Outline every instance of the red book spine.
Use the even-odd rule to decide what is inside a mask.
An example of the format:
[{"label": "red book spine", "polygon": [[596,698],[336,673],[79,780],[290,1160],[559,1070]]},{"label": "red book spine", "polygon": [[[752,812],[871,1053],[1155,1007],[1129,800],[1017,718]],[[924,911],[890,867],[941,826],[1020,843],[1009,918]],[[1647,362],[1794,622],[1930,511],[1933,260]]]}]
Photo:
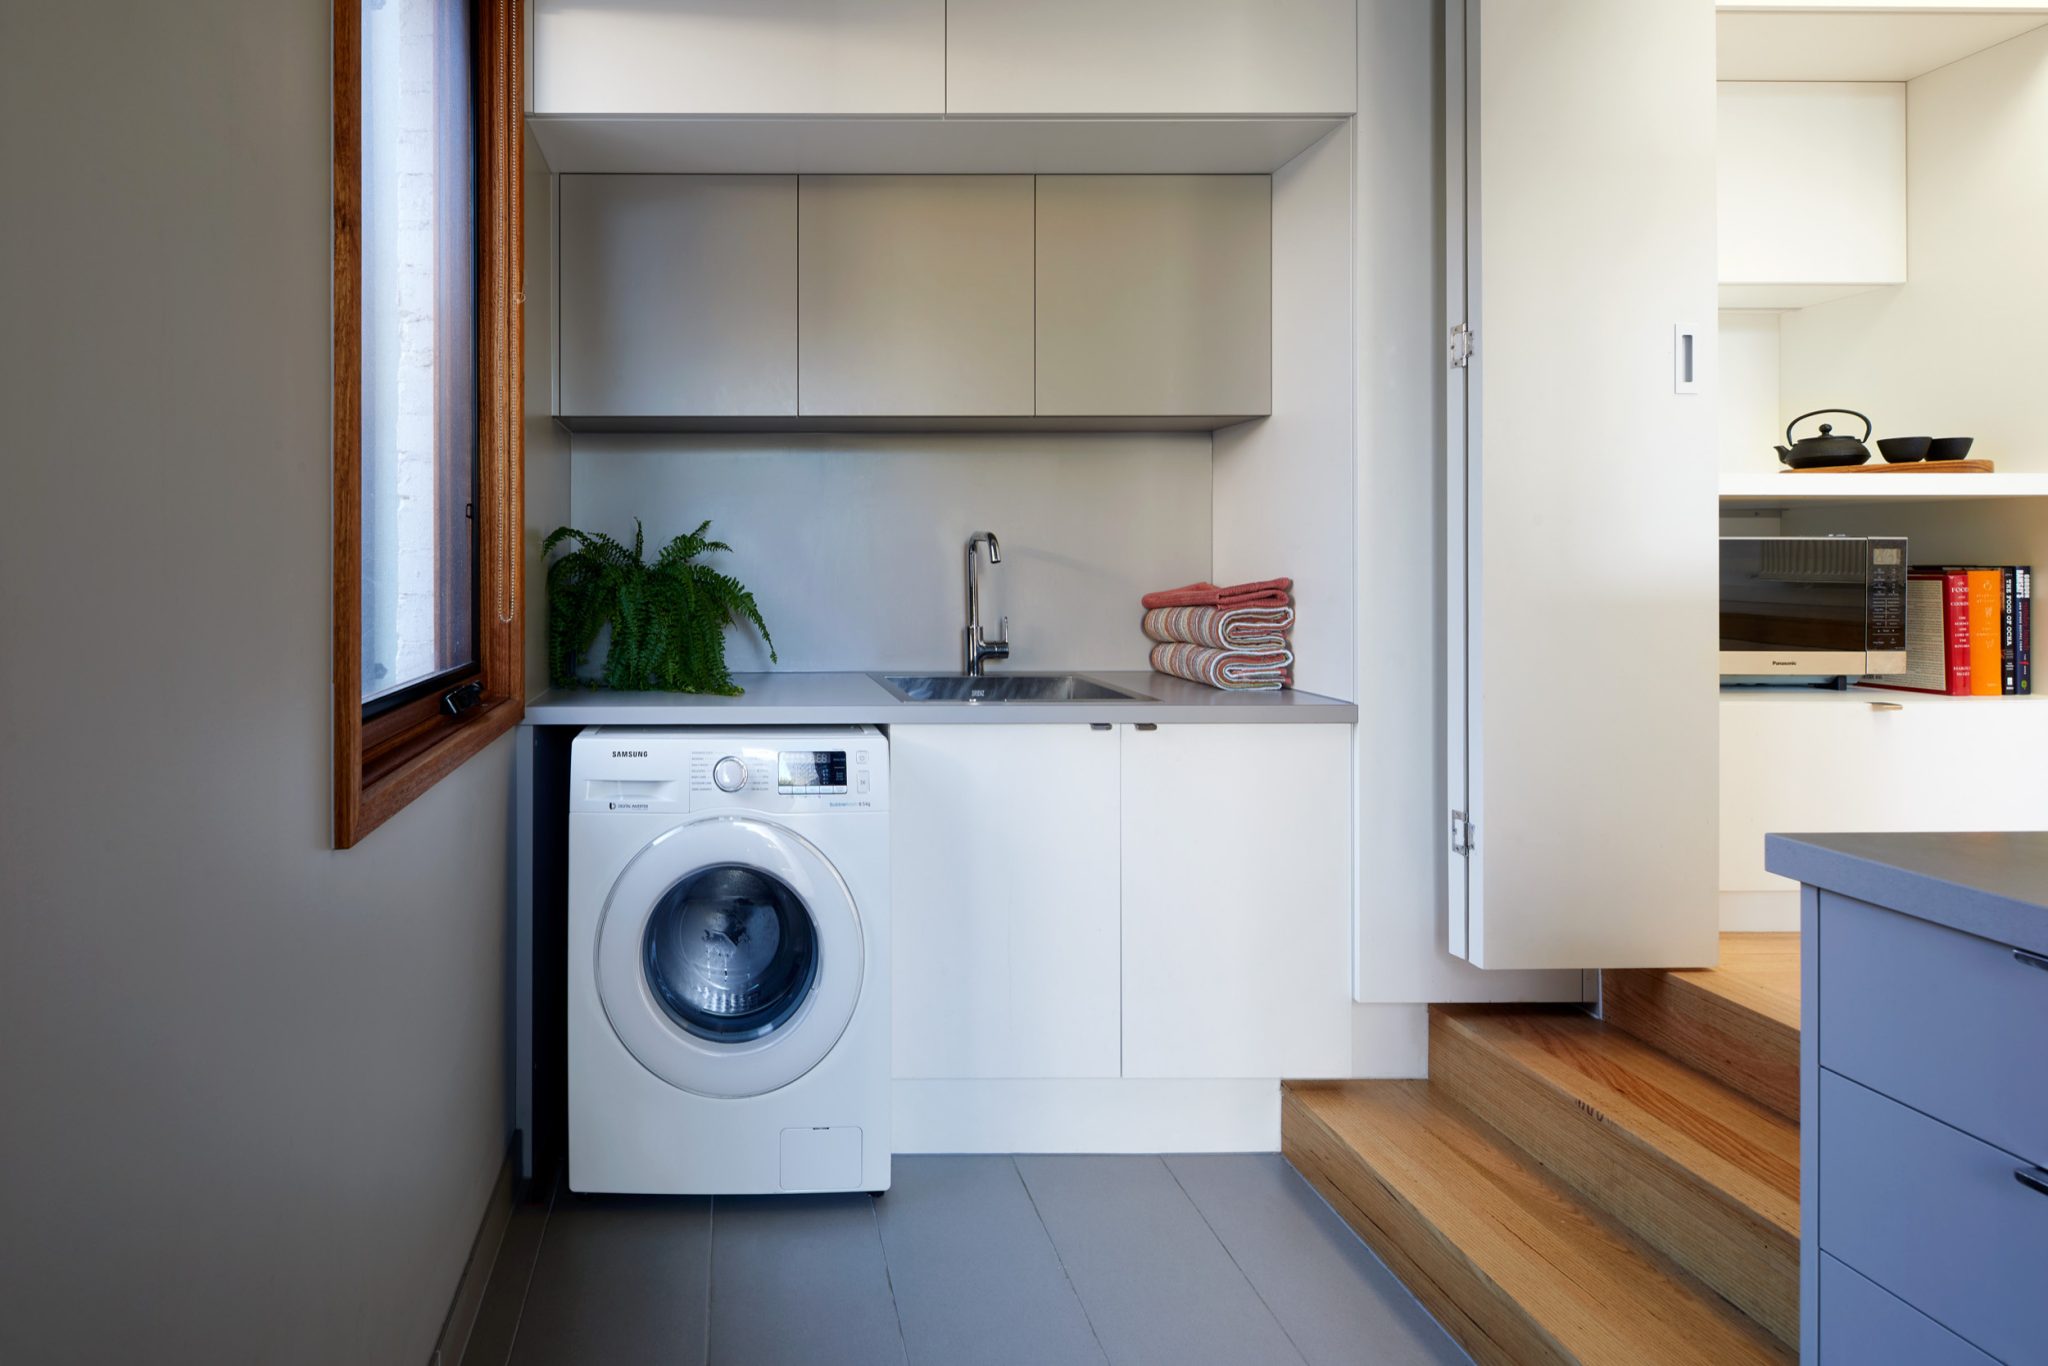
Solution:
[{"label": "red book spine", "polygon": [[1968,697],[1972,692],[1970,613],[1970,595],[1968,574],[1960,570],[1944,571],[1948,694]]}]

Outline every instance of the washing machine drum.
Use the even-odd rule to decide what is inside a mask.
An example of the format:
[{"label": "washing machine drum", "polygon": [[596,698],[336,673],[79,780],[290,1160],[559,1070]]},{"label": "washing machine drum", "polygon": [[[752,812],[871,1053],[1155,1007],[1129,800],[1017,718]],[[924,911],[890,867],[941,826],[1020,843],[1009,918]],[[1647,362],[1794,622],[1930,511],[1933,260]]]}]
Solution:
[{"label": "washing machine drum", "polygon": [[841,1037],[857,1003],[866,959],[857,909],[844,881],[817,847],[787,828],[748,818],[719,817],[675,827],[640,851],[615,883],[597,928],[597,994],[616,1035],[642,1065],[674,1086],[723,1098],[759,1095],[790,1084],[820,1062]]}]

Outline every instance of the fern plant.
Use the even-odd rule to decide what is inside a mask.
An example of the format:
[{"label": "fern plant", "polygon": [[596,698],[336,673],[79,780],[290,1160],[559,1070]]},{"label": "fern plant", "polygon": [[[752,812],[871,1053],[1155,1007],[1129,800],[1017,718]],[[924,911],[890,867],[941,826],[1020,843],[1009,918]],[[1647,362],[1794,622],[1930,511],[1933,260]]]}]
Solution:
[{"label": "fern plant", "polygon": [[[651,564],[643,560],[643,534],[638,518],[631,547],[607,535],[559,527],[544,540],[543,555],[569,540],[577,543],[547,567],[547,663],[551,683],[556,687],[595,686],[626,690],[652,689],[739,696],[725,661],[725,629],[730,622],[752,623],[775,656],[771,637],[753,596],[738,580],[696,561],[711,551],[731,551],[728,544],[708,538],[709,519],[668,543]],[[584,678],[583,669],[599,631],[610,627],[608,650],[599,679]]]}]

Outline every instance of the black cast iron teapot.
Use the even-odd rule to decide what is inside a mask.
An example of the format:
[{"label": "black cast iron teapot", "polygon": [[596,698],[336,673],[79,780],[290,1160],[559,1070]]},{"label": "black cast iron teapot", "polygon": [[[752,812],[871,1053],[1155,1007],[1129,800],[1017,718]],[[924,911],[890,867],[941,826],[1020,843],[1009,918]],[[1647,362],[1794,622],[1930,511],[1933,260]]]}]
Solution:
[{"label": "black cast iron teapot", "polygon": [[[1861,465],[1869,460],[1871,454],[1865,443],[1871,437],[1872,427],[1870,419],[1862,413],[1843,409],[1823,409],[1803,414],[1787,425],[1786,438],[1793,445],[1775,447],[1781,463],[1793,469],[1805,469]],[[1834,413],[1856,417],[1864,423],[1865,431],[1861,439],[1833,434],[1832,424],[1821,424],[1819,436],[1794,440],[1792,432],[1801,421],[1828,413]]]}]

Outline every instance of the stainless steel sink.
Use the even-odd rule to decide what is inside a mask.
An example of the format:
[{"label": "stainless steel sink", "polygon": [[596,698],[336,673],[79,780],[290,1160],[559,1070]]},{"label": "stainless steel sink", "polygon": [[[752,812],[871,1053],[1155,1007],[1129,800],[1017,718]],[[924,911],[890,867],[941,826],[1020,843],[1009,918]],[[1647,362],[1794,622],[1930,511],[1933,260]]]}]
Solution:
[{"label": "stainless steel sink", "polygon": [[957,675],[874,675],[869,675],[905,702],[1046,703],[1120,701],[1154,701],[1152,697],[1112,686],[1083,676],[1070,674],[1048,675],[1005,674],[976,677]]}]

